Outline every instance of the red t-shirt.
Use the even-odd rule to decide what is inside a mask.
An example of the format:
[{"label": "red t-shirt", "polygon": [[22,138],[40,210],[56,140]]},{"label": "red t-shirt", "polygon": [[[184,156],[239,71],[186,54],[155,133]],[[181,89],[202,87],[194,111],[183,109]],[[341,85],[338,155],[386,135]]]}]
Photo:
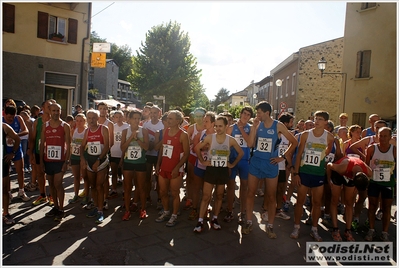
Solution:
[{"label": "red t-shirt", "polygon": [[183,132],[181,129],[173,136],[170,137],[168,134],[170,129],[169,128],[165,130],[163,137],[163,143],[162,158],[161,169],[165,171],[171,172],[176,166],[179,162],[183,153],[184,153],[183,147],[180,141],[180,137]]},{"label": "red t-shirt", "polygon": [[350,179],[353,179],[353,173],[352,171],[354,166],[356,166],[356,165],[361,167],[363,172],[366,174],[367,174],[368,170],[366,164],[360,159],[356,157],[343,157],[335,162],[335,164],[340,164],[344,159],[348,159],[349,161],[347,168],[344,175],[345,176]]}]

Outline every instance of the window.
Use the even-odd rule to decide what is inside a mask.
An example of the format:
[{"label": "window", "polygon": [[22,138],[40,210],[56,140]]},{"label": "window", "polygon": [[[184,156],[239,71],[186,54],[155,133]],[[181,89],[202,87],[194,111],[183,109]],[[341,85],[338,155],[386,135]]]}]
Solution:
[{"label": "window", "polygon": [[3,4],[3,30],[4,32],[15,33],[15,7],[16,6],[4,3]]},{"label": "window", "polygon": [[77,36],[78,22],[76,19],[68,18],[68,19],[50,15],[47,13],[38,11],[38,20],[37,37],[44,39],[52,39],[56,37],[60,38],[61,37],[54,34],[62,34],[63,38],[55,40],[61,42],[67,42],[71,44],[77,44]]},{"label": "window", "polygon": [[356,72],[356,78],[366,78],[370,77],[370,72],[371,54],[371,50],[364,50],[366,51],[361,51],[357,52]]},{"label": "window", "polygon": [[296,85],[296,73],[293,73],[292,78],[293,76],[292,83],[292,91],[291,95],[294,95],[295,93],[295,91],[296,87],[295,89]]},{"label": "window", "polygon": [[353,113],[352,116],[352,125],[356,125],[355,124],[362,126],[364,128],[365,128],[366,118],[366,113]]},{"label": "window", "polygon": [[289,80],[289,76],[287,76],[287,80],[285,90],[286,88],[285,93],[286,93],[285,96],[288,97],[288,90]]},{"label": "window", "polygon": [[282,88],[284,85],[284,79],[282,79],[282,84],[279,88],[280,96],[281,99],[283,97]]},{"label": "window", "polygon": [[371,3],[365,2],[367,3],[362,3],[361,6],[361,10],[363,10],[371,8],[376,7],[376,3],[374,2],[375,3]]}]

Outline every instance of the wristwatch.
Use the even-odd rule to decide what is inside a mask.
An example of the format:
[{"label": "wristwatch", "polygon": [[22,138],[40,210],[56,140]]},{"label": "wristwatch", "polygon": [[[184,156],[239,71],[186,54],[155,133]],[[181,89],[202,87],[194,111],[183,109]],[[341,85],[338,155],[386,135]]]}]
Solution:
[{"label": "wristwatch", "polygon": [[286,156],[283,154],[279,155],[286,160]]}]

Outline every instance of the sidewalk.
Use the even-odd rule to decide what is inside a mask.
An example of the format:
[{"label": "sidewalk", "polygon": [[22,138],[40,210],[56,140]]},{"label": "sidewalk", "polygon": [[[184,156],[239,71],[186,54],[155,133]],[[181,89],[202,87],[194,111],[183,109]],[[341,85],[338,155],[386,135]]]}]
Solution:
[{"label": "sidewalk", "polygon": [[[84,216],[88,211],[81,207],[80,202],[69,205],[68,200],[73,197],[73,179],[69,171],[64,177],[66,217],[59,223],[43,215],[52,208],[46,204],[33,207],[32,203],[40,193],[36,191],[26,193],[32,199],[26,203],[15,197],[18,190],[15,173],[11,175],[14,199],[10,205],[10,211],[17,224],[10,226],[3,224],[3,265],[73,265],[77,266],[88,265],[265,265],[269,266],[284,265],[320,265],[316,263],[306,262],[305,243],[313,240],[310,236],[310,226],[305,224],[306,214],[302,219],[299,239],[295,240],[289,237],[293,227],[293,206],[289,210],[290,220],[275,219],[274,230],[278,239],[269,239],[265,232],[265,223],[261,221],[261,206],[264,198],[255,197],[254,229],[249,235],[241,235],[241,226],[237,224],[237,217],[230,223],[223,222],[225,210],[218,217],[223,230],[217,231],[207,227],[200,235],[193,232],[196,222],[187,220],[190,211],[183,210],[184,202],[181,202],[181,214],[175,227],[166,227],[164,223],[156,223],[155,219],[158,215],[155,202],[147,208],[148,218],[141,222],[138,213],[133,213],[130,221],[122,221],[123,212],[121,208],[123,202],[121,196],[123,186],[118,186],[119,197],[109,200],[109,208],[104,214],[106,218],[102,224],[97,225],[94,219]],[[394,261],[380,264],[396,265],[396,224],[392,219],[389,232],[394,248]],[[319,223],[319,233],[324,241],[332,241],[331,236],[326,227]],[[363,241],[366,229],[354,235],[355,241]],[[343,263],[345,265],[375,265],[375,263],[359,263]],[[341,235],[343,234],[344,222],[339,214]],[[376,228],[378,235],[381,230],[381,221],[376,221]],[[363,210],[360,221],[364,223],[367,210]],[[156,193],[152,190],[152,201],[156,200]],[[239,206],[235,204],[235,212],[239,211]],[[392,214],[396,211],[396,201]],[[223,201],[223,209],[227,206]],[[295,192],[292,201],[295,202]],[[337,265],[335,262],[327,265]],[[25,182],[30,180],[26,177]]]}]

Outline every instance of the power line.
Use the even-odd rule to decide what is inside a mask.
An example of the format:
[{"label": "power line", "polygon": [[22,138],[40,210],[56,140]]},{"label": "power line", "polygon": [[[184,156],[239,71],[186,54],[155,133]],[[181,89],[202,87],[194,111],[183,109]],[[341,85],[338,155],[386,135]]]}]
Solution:
[{"label": "power line", "polygon": [[108,8],[116,2],[114,2],[112,3],[108,6],[103,9],[91,17],[92,18],[97,15],[103,11]]}]

